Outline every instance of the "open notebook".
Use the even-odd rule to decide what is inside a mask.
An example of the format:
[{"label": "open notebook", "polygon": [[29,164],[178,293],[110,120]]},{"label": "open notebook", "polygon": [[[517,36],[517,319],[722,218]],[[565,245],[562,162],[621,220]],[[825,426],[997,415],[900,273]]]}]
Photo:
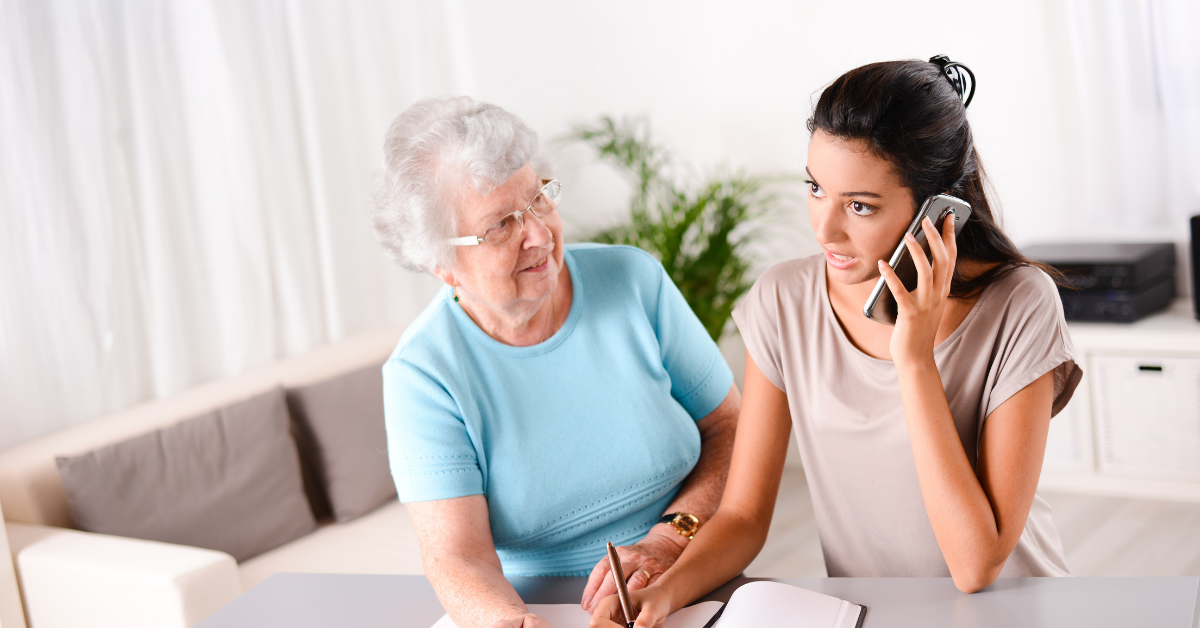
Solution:
[{"label": "open notebook", "polygon": [[[725,606],[718,602],[704,602],[676,611],[666,621],[663,628],[759,628],[765,626],[778,626],[782,628],[860,628],[867,608],[837,598],[781,583],[759,581],[746,584],[738,588]],[[591,616],[577,604],[529,604],[529,610],[547,620],[552,628],[587,628]],[[458,628],[448,616],[444,616],[431,628]]]}]

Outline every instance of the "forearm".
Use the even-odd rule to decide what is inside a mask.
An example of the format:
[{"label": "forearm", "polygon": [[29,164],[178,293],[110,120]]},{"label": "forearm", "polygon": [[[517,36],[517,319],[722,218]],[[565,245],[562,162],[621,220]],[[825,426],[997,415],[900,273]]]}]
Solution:
[{"label": "forearm", "polygon": [[710,519],[717,510],[727,477],[735,433],[729,431],[716,434],[704,441],[699,459],[693,470],[685,480],[678,494],[668,507],[667,512],[684,512],[694,514],[703,523]]},{"label": "forearm", "polygon": [[752,562],[764,545],[767,535],[768,525],[726,510],[718,510],[704,527],[689,544],[673,567],[658,580],[654,585],[668,592],[672,602],[671,613],[683,607],[724,584],[738,575]]},{"label": "forearm", "polygon": [[518,617],[527,612],[526,606],[505,577],[498,562],[466,556],[437,556],[423,561],[424,571],[444,607],[460,628],[487,628],[497,621],[508,618]]},{"label": "forearm", "polygon": [[1002,536],[996,513],[967,457],[955,425],[935,363],[930,355],[928,362],[897,364],[902,393],[903,405],[921,492],[937,541],[952,574],[962,589],[975,589],[984,580],[983,587],[990,583],[998,573],[1012,549]]},{"label": "forearm", "polygon": [[703,523],[707,522],[717,510],[727,480],[736,432],[736,414],[710,434],[702,438],[701,452],[696,465],[683,483],[679,492],[668,508],[666,512],[683,512],[695,515]]}]

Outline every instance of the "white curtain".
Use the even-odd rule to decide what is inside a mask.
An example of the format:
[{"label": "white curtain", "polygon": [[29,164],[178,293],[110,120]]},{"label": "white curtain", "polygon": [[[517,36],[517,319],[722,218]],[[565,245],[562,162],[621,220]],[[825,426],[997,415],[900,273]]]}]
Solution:
[{"label": "white curtain", "polygon": [[1093,237],[1151,237],[1187,240],[1187,218],[1200,212],[1200,40],[1195,33],[1200,26],[1200,3],[1193,0],[1068,0],[1066,14],[1077,100],[1082,186],[1076,191],[1077,205],[1073,208],[1079,233]]},{"label": "white curtain", "polygon": [[418,0],[409,2],[244,0],[149,2],[130,0],[6,0],[0,3],[0,448],[211,379],[232,375],[367,329],[405,324],[421,310],[437,285],[434,279],[404,272],[385,260],[369,228],[367,194],[387,123],[407,105],[425,95],[473,92],[470,56],[457,2]]}]

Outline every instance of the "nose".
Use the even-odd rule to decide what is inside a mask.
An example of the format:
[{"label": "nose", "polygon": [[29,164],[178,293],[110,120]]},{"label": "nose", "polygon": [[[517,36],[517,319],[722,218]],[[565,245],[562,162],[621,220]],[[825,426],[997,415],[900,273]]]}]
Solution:
[{"label": "nose", "polygon": [[526,211],[521,214],[521,223],[524,240],[522,244],[522,248],[534,248],[544,246],[553,241],[553,234],[543,218],[538,217],[530,211]]},{"label": "nose", "polygon": [[816,240],[821,243],[829,243],[841,241],[841,224],[839,212],[831,211],[832,203],[824,202],[814,199],[810,199],[809,206],[810,220]]}]

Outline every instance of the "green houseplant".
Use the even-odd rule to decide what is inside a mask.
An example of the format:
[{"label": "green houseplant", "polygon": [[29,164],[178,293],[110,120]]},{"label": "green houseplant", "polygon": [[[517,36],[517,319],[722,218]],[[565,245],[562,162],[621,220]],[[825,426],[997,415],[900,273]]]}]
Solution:
[{"label": "green houseplant", "polygon": [[601,159],[615,167],[632,182],[629,221],[589,234],[586,241],[637,246],[658,258],[714,341],[722,339],[737,301],[753,283],[747,275],[752,263],[747,250],[769,215],[781,206],[794,202],[778,184],[795,177],[750,175],[740,171],[720,171],[703,178],[676,176],[676,169],[667,151],[652,141],[648,124],[643,120],[602,117],[596,124],[575,125],[563,140],[584,143],[595,149]]}]

